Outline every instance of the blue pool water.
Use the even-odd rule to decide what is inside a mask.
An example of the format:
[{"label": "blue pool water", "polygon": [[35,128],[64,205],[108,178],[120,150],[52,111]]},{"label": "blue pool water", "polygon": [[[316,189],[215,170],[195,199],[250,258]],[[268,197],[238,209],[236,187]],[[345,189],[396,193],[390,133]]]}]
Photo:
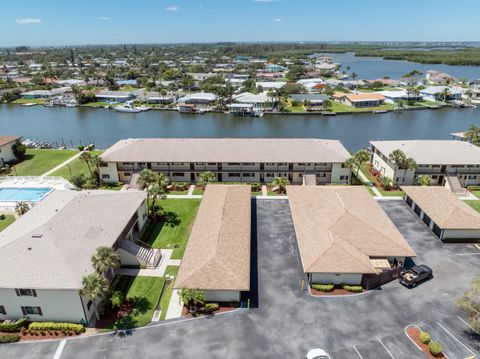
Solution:
[{"label": "blue pool water", "polygon": [[21,201],[36,202],[40,200],[52,190],[52,188],[0,188],[0,201],[10,201],[14,202]]}]

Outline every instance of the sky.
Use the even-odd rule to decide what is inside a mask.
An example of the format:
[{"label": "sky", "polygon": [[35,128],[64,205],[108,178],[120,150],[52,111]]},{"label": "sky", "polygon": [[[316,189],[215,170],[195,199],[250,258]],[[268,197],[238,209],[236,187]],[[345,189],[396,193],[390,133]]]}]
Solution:
[{"label": "sky", "polygon": [[480,41],[480,22],[477,17],[480,12],[480,1],[476,0],[314,0],[92,0],[72,1],[50,0],[21,0],[2,4],[0,15],[0,46],[54,46],[92,44],[174,43],[231,41],[235,42],[286,41]]}]

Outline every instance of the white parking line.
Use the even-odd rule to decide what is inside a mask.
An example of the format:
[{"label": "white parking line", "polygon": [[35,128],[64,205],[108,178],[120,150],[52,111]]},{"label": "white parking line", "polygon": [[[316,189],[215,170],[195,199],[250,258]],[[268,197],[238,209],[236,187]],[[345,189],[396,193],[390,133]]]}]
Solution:
[{"label": "white parking line", "polygon": [[355,346],[353,346],[354,349],[358,355],[361,359],[364,359]]},{"label": "white parking line", "polygon": [[381,339],[377,337],[377,339],[380,343],[390,356],[392,359],[396,359],[393,355],[388,349],[385,345],[381,340]]},{"label": "white parking line", "polygon": [[476,354],[473,352],[457,338],[441,324],[438,322],[436,323],[449,335],[462,346],[470,353],[471,353],[473,357],[476,357]]},{"label": "white parking line", "polygon": [[59,344],[55,353],[53,359],[58,359],[60,358],[64,348],[66,344],[66,340],[62,340]]},{"label": "white parking line", "polygon": [[471,325],[459,316],[457,316],[458,319],[468,327],[475,333],[478,335],[480,335],[480,333],[474,329]]}]

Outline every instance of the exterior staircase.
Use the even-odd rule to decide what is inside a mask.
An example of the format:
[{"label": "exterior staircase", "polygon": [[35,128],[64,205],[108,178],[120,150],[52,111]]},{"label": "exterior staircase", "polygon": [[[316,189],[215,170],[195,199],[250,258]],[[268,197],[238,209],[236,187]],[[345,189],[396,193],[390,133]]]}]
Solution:
[{"label": "exterior staircase", "polygon": [[132,173],[129,185],[129,189],[140,189],[140,188],[137,182],[139,182],[138,181],[140,174],[139,172],[135,172],[133,173]]},{"label": "exterior staircase", "polygon": [[131,254],[135,256],[139,261],[147,266],[147,268],[156,268],[160,261],[161,257],[161,253],[159,249],[153,249],[149,247],[145,244],[145,246],[140,245],[130,240],[122,240],[120,243],[120,248]]},{"label": "exterior staircase", "polygon": [[466,192],[465,188],[463,187],[457,174],[447,174],[446,177],[446,181],[448,182],[448,186],[446,187],[449,187],[450,191],[456,194],[462,194]]}]

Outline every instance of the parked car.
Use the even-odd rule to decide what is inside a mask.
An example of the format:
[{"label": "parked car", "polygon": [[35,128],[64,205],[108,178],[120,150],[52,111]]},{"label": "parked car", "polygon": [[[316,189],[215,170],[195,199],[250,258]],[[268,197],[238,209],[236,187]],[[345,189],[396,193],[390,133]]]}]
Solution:
[{"label": "parked car", "polygon": [[399,282],[407,287],[411,288],[416,287],[416,285],[424,281],[429,280],[433,278],[433,272],[431,268],[427,266],[422,264],[423,265],[416,265],[409,269],[403,269],[400,273]]},{"label": "parked car", "polygon": [[318,348],[313,349],[309,350],[306,356],[306,359],[332,359],[327,352],[322,349]]}]

